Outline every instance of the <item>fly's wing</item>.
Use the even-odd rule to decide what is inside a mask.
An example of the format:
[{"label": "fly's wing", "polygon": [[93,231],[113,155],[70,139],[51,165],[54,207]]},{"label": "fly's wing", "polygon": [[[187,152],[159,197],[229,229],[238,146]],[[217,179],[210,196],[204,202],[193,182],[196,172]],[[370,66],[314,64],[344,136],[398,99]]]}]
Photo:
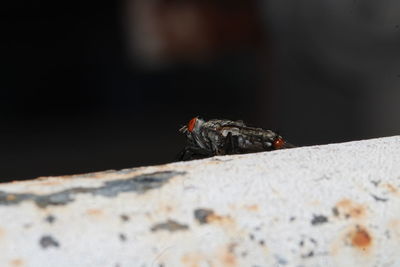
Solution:
[{"label": "fly's wing", "polygon": [[242,120],[235,121],[231,121],[228,120],[224,121],[221,125],[221,126],[236,127],[240,128],[245,127],[246,127],[246,126]]},{"label": "fly's wing", "polygon": [[233,150],[237,153],[251,153],[265,151],[270,151],[275,149],[273,145],[274,140],[279,136],[274,132],[269,130],[265,130],[261,128],[257,128],[244,126],[245,127],[236,127],[232,128],[231,136],[234,140],[229,142],[232,144],[236,144],[237,147]]},{"label": "fly's wing", "polygon": [[207,127],[213,128],[215,129],[219,127],[246,127],[246,126],[243,121],[239,120],[236,121],[228,120],[213,119],[206,122]]}]

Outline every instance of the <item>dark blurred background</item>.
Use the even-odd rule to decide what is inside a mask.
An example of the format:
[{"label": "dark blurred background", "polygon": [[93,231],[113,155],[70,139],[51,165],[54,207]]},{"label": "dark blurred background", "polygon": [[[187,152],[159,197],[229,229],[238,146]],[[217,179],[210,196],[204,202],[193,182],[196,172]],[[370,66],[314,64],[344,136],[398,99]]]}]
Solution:
[{"label": "dark blurred background", "polygon": [[367,0],[305,1],[259,0],[233,1],[213,0],[126,0],[122,1],[84,1],[76,3],[61,1],[5,1],[1,4],[0,135],[0,182],[42,176],[81,173],[171,162],[186,142],[177,130],[195,115],[208,119],[215,118],[241,119],[250,125],[276,130],[296,145],[324,144],[400,134],[400,0]]}]

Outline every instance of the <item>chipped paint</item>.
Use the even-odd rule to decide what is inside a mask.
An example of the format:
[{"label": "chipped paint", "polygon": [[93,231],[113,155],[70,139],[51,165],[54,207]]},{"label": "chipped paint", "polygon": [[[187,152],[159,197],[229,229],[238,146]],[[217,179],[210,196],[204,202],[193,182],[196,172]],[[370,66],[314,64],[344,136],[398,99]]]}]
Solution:
[{"label": "chipped paint", "polygon": [[127,222],[131,219],[130,218],[129,216],[125,214],[121,214],[120,217],[123,222]]},{"label": "chipped paint", "polygon": [[50,224],[52,224],[56,221],[56,217],[51,214],[50,214],[45,218],[46,219],[44,220]]},{"label": "chipped paint", "polygon": [[195,266],[231,267],[242,266],[307,267],[400,266],[400,200],[399,196],[400,174],[400,136],[364,141],[253,154],[228,156],[156,166],[59,177],[43,177],[33,180],[0,184],[0,266],[25,267],[48,266],[67,267],[112,266],[116,267],[133,266],[146,267]]},{"label": "chipped paint", "polygon": [[[225,226],[228,224],[232,224],[233,222],[232,218],[229,216],[225,216],[219,215],[215,213],[210,209],[199,209],[201,210],[196,210],[194,214],[195,218],[201,223],[211,223],[224,224]],[[197,211],[197,215],[196,213]]]},{"label": "chipped paint", "polygon": [[183,175],[183,172],[174,172],[169,171],[165,172],[158,172],[136,176],[126,179],[122,179],[110,181],[106,181],[102,187],[77,187],[46,195],[38,195],[27,193],[8,193],[0,190],[0,205],[15,205],[25,201],[34,201],[38,207],[44,208],[54,205],[65,205],[73,201],[75,196],[79,194],[86,194],[99,195],[107,197],[114,197],[123,192],[129,192],[144,193],[148,190],[158,188],[167,182],[171,178],[178,175]]},{"label": "chipped paint", "polygon": [[200,208],[194,211],[194,218],[201,224],[213,223],[224,224],[232,224],[233,222],[232,218],[229,216],[223,216],[216,214],[212,209],[208,209]]},{"label": "chipped paint", "polygon": [[314,225],[318,225],[323,224],[328,222],[328,218],[326,216],[322,215],[313,215],[313,217],[311,221],[311,224]]},{"label": "chipped paint", "polygon": [[121,242],[125,242],[127,239],[126,235],[122,233],[121,232],[118,236]]},{"label": "chipped paint", "polygon": [[58,248],[60,245],[58,241],[53,237],[49,235],[44,235],[46,236],[42,236],[39,242],[41,247],[44,249],[51,248],[51,247]]},{"label": "chipped paint", "polygon": [[190,229],[188,225],[179,223],[173,220],[167,220],[166,222],[158,223],[151,227],[151,231],[154,232],[161,230],[166,230],[172,232],[186,230]]},{"label": "chipped paint", "polygon": [[204,224],[208,223],[209,217],[210,216],[214,214],[214,211],[210,209],[206,209],[200,208],[201,209],[196,209],[194,212],[194,217],[200,224]]},{"label": "chipped paint", "polygon": [[375,201],[379,201],[384,202],[388,201],[388,198],[379,197],[373,194],[370,195],[374,198]]}]

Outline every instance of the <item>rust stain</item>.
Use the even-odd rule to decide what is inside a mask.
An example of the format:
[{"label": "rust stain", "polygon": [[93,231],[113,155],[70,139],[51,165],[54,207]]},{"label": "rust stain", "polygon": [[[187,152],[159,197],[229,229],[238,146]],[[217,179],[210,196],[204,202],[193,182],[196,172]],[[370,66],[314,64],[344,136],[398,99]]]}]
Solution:
[{"label": "rust stain", "polygon": [[393,219],[389,221],[388,225],[388,229],[394,234],[396,238],[400,240],[400,219]]},{"label": "rust stain", "polygon": [[235,243],[230,243],[221,247],[217,248],[212,254],[206,254],[196,252],[188,253],[182,256],[181,261],[183,266],[188,267],[198,267],[206,265],[209,266],[220,266],[233,267],[238,266],[238,264],[234,251],[237,244]]},{"label": "rust stain", "polygon": [[396,187],[388,183],[389,184],[385,184],[385,186],[388,190],[389,192],[393,193],[397,193],[398,191]]},{"label": "rust stain", "polygon": [[367,229],[361,226],[356,226],[356,228],[352,230],[349,234],[350,242],[351,240],[351,245],[356,248],[360,249],[364,251],[371,247],[372,243],[372,237],[370,233],[369,233]]},{"label": "rust stain", "polygon": [[194,216],[197,221],[201,224],[213,223],[224,224],[224,225],[228,224],[233,224],[233,219],[229,216],[223,216],[216,214],[213,210],[209,209],[205,209],[199,208],[201,209],[196,209],[194,212]]},{"label": "rust stain", "polygon": [[236,259],[234,255],[230,253],[226,253],[224,256],[223,261],[224,265],[222,266],[236,266]]},{"label": "rust stain", "polygon": [[173,211],[173,207],[172,207],[168,205],[165,207],[165,211],[168,213],[172,211]]},{"label": "rust stain", "polygon": [[99,216],[103,215],[103,211],[98,209],[89,209],[85,212],[89,215],[92,216]]},{"label": "rust stain", "polygon": [[10,261],[10,265],[13,267],[21,267],[25,265],[23,260],[19,259],[15,259]]},{"label": "rust stain", "polygon": [[366,213],[366,208],[362,205],[351,200],[347,199],[343,199],[337,203],[334,208],[334,212],[335,216],[338,216],[343,217],[347,219],[348,218],[359,219],[365,217]]},{"label": "rust stain", "polygon": [[254,205],[247,205],[246,204],[245,209],[249,211],[253,211],[255,212],[259,210],[259,208],[257,204],[252,204]]},{"label": "rust stain", "polygon": [[320,206],[321,204],[322,203],[318,200],[312,200],[314,201],[310,201],[309,204],[312,206]]},{"label": "rust stain", "polygon": [[397,196],[400,196],[400,194],[399,189],[394,186],[391,184],[388,183],[383,185],[388,191],[389,192]]},{"label": "rust stain", "polygon": [[1,228],[0,229],[0,238],[1,238],[5,235],[5,231]]},{"label": "rust stain", "polygon": [[12,194],[8,194],[6,197],[7,202],[8,201],[12,201],[16,199],[16,195]]},{"label": "rust stain", "polygon": [[234,210],[238,209],[237,208],[237,205],[232,203],[228,205],[229,209]]},{"label": "rust stain", "polygon": [[223,163],[225,162],[218,159],[214,159],[214,160],[209,161],[204,164],[209,165],[218,165],[222,163]]},{"label": "rust stain", "polygon": [[14,180],[9,183],[13,184],[24,183],[26,183],[26,181],[20,180]]},{"label": "rust stain", "polygon": [[181,262],[182,262],[184,266],[189,267],[199,267],[200,265],[200,264],[204,258],[201,254],[195,253],[188,253],[190,254],[186,254],[181,258]]},{"label": "rust stain", "polygon": [[222,250],[222,252],[220,256],[220,261],[221,259],[222,266],[230,266],[232,267],[237,265],[237,262],[236,257],[234,253],[234,249],[237,245],[233,243],[230,244]]},{"label": "rust stain", "polygon": [[42,182],[41,181],[40,186],[51,186],[63,184],[62,183],[61,181],[51,180],[46,180]]},{"label": "rust stain", "polygon": [[208,223],[228,224],[232,224],[233,222],[232,218],[229,216],[224,216],[218,215],[214,213],[209,215],[208,215],[206,219]]},{"label": "rust stain", "polygon": [[373,237],[369,230],[365,227],[361,225],[357,224],[355,225],[351,225],[347,227],[337,235],[339,237],[334,239],[330,246],[330,255],[335,256],[345,249],[351,249],[358,253],[362,253],[363,256],[369,256],[373,245]]},{"label": "rust stain", "polygon": [[174,211],[174,207],[172,206],[175,204],[169,204],[167,205],[158,205],[155,211],[156,214],[168,214]]}]

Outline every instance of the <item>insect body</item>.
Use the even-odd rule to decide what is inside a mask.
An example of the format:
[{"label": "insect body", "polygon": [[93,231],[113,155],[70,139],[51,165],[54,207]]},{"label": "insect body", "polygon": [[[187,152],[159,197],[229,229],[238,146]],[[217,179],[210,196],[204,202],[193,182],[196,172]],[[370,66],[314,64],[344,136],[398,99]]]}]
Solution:
[{"label": "insect body", "polygon": [[216,119],[205,121],[195,116],[187,125],[183,127],[179,130],[187,136],[187,144],[178,157],[179,160],[186,160],[209,157],[217,155],[240,154],[280,149],[294,147],[294,146],[288,143],[278,134],[270,130],[265,130],[261,128],[248,127],[241,121],[220,120]]}]

